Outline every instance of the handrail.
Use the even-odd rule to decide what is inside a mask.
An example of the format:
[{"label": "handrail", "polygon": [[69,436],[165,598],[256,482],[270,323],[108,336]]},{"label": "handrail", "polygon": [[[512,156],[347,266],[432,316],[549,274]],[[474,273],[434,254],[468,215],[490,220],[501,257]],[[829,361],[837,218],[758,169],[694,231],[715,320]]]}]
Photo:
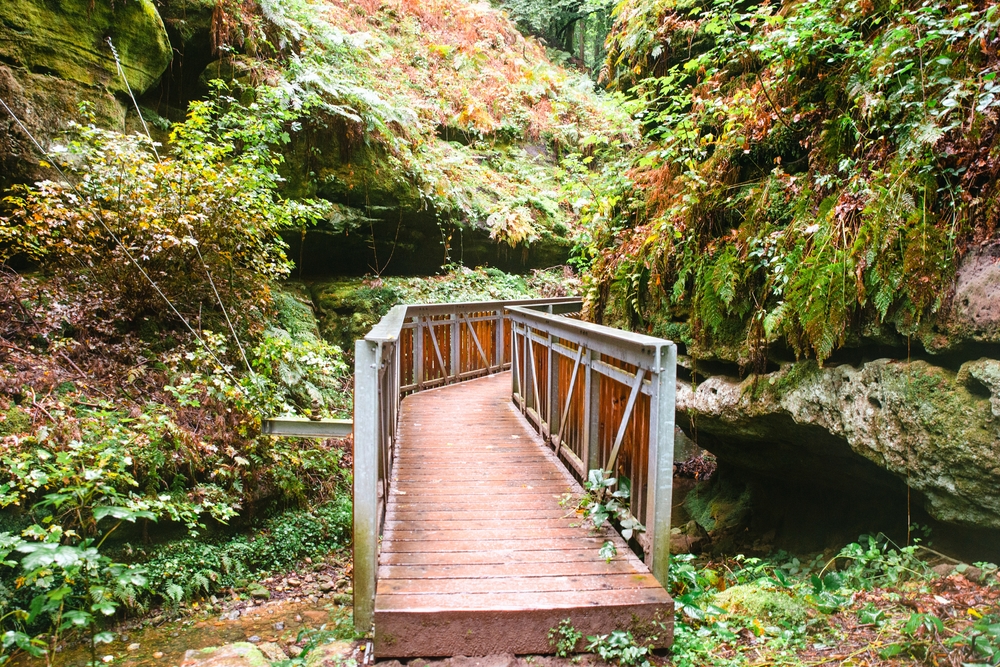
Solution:
[{"label": "handrail", "polygon": [[579,479],[586,479],[590,470],[602,468],[615,477],[627,477],[631,483],[630,510],[646,529],[637,538],[653,575],[666,586],[668,579],[676,382],[676,345],[670,341],[541,312],[537,307],[509,306],[513,358],[512,399]]},{"label": "handrail", "polygon": [[509,368],[511,364],[511,323],[505,309],[511,306],[530,306],[558,312],[572,312],[581,308],[578,298],[547,299],[406,305],[395,306],[355,347],[354,439],[354,627],[366,633],[373,623],[378,549],[395,452],[397,418],[401,399],[405,394],[463,381]]}]

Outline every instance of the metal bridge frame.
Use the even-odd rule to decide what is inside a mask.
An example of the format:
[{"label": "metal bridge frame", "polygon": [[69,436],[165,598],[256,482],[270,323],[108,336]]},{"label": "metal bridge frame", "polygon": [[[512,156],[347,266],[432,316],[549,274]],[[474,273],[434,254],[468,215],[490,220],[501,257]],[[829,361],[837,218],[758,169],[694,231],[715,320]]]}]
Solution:
[{"label": "metal bridge frame", "polygon": [[[671,507],[677,346],[673,342],[564,317],[581,309],[579,298],[395,306],[355,348],[354,443],[354,620],[356,629],[367,633],[373,624],[379,544],[395,453],[397,417],[403,395],[513,368],[512,399],[578,477],[586,478],[588,469],[600,467],[632,479],[632,510],[647,529],[640,543],[653,574],[664,586],[667,582]],[[614,423],[614,439],[605,426]]]}]

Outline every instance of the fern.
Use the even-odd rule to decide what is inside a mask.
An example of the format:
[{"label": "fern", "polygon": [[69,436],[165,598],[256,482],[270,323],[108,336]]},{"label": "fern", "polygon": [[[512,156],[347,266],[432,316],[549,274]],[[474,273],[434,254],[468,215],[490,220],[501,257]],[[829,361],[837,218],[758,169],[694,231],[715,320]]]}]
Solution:
[{"label": "fern", "polygon": [[171,583],[166,586],[165,591],[165,597],[176,604],[180,603],[184,599],[185,593],[184,589],[179,585],[175,583]]}]

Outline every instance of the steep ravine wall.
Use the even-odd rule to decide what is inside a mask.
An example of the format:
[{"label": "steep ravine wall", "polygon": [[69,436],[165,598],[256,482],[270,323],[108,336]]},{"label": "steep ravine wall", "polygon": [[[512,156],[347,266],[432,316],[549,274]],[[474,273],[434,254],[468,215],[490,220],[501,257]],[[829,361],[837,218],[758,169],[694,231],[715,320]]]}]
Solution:
[{"label": "steep ravine wall", "polygon": [[[718,458],[722,469],[757,483],[758,488],[793,487],[819,505],[834,508],[853,496],[855,511],[866,512],[872,528],[878,528],[890,504],[898,527],[905,527],[905,499],[960,537],[968,529],[969,540],[1000,553],[1000,253],[993,247],[965,256],[959,268],[952,293],[936,318],[925,323],[908,348],[861,347],[845,350],[821,367],[811,360],[774,363],[775,370],[742,378],[722,365],[682,358],[678,387],[678,420],[681,427]],[[783,499],[788,512],[795,511],[792,493]],[[775,513],[771,508],[760,507],[760,513]],[[881,356],[887,351],[901,353],[892,357]]]}]

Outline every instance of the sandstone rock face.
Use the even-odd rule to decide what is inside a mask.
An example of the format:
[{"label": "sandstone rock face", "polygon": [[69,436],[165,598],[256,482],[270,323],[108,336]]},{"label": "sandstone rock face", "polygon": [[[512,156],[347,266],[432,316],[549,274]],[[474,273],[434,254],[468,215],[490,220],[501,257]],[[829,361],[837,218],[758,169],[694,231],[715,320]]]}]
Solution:
[{"label": "sandstone rock face", "polygon": [[885,471],[913,490],[931,516],[945,522],[977,528],[1000,528],[1000,419],[1000,362],[986,358],[965,363],[957,373],[919,360],[909,363],[882,359],[854,366],[819,368],[813,361],[786,365],[781,370],[741,381],[721,376],[711,377],[694,387],[683,382],[678,385],[678,418],[682,426],[695,418],[701,443],[723,461],[762,475],[778,477],[794,476],[803,482],[837,486],[849,494],[853,485],[884,485],[894,481]]},{"label": "sandstone rock face", "polygon": [[136,93],[142,93],[158,80],[171,61],[171,48],[164,25],[151,0],[131,0],[113,3],[108,0],[52,0],[5,0],[0,5],[0,60],[26,68],[33,73],[50,74],[67,81],[104,88],[116,92],[126,92],[106,38],[110,37],[118,53],[129,84]]},{"label": "sandstone rock face", "polygon": [[[47,148],[49,141],[67,126],[68,121],[79,118],[78,106],[86,101],[97,123],[106,127],[123,127],[125,120],[125,108],[110,92],[44,74],[36,74],[23,69],[0,65],[0,96],[34,136]],[[42,156],[25,133],[14,123],[5,110],[0,109],[0,191],[15,183],[31,182],[40,178],[46,173],[39,165]]]},{"label": "sandstone rock face", "polygon": [[[125,127],[126,107],[115,95],[126,91],[126,84],[120,75],[107,39],[112,39],[133,92],[138,95],[150,88],[161,76],[171,61],[171,48],[164,25],[151,0],[94,0],[3,0],[0,4],[0,76],[0,96],[44,147],[62,131],[70,120],[81,120],[79,105],[86,101],[96,125],[121,129]],[[0,189],[53,175],[38,165],[42,157],[26,135],[4,111],[0,110]]]},{"label": "sandstone rock face", "polygon": [[954,291],[937,317],[925,323],[917,333],[921,341],[930,352],[944,352],[960,349],[968,343],[1000,343],[1000,247],[991,246],[970,251],[961,261],[957,269]]}]

